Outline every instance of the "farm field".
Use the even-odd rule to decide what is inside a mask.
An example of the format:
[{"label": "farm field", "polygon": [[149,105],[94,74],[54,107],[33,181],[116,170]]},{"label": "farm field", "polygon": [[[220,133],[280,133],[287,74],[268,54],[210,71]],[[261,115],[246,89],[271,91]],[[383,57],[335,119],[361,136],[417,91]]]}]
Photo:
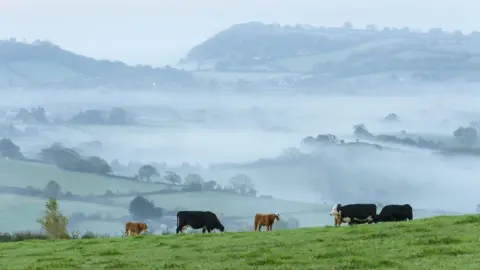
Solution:
[{"label": "farm field", "polygon": [[281,66],[293,72],[306,73],[311,72],[315,65],[320,64],[341,62],[347,60],[349,56],[358,53],[365,53],[372,50],[387,46],[391,46],[402,42],[405,40],[398,38],[392,38],[379,41],[375,41],[362,44],[355,46],[351,48],[343,49],[323,54],[319,54],[286,58],[281,59],[273,61],[266,65]]},{"label": "farm field", "polygon": [[[34,197],[10,194],[0,194],[0,232],[24,231],[29,230],[36,231],[40,229],[40,225],[35,221],[42,216],[45,210],[45,205],[46,199]],[[97,213],[104,217],[106,216],[117,217],[128,215],[128,209],[123,207],[114,207],[91,203],[59,200],[59,209],[64,216],[68,216],[75,212],[81,212],[87,215],[95,214]]]},{"label": "farm field", "polygon": [[222,82],[236,82],[241,79],[249,81],[258,81],[272,79],[280,79],[284,77],[294,77],[300,75],[296,73],[269,72],[265,72],[252,70],[252,72],[230,71],[225,72],[217,71],[194,71],[193,73],[195,77],[202,79],[214,79],[218,80]]},{"label": "farm field", "polygon": [[[192,210],[208,210],[214,212],[218,215],[222,213],[226,216],[252,216],[257,212],[278,212],[282,213],[309,212],[321,212],[330,210],[332,206],[282,200],[266,198],[239,196],[240,195],[223,194],[219,192],[215,192],[201,191],[203,192],[174,193],[170,194],[150,195],[144,196],[149,200],[153,201],[156,205],[169,210],[181,209]],[[113,199],[118,205],[127,207],[132,198],[128,197]]]},{"label": "farm field", "polygon": [[24,187],[31,186],[35,188],[43,189],[49,181],[55,181],[59,183],[63,192],[70,191],[76,195],[101,195],[110,190],[115,193],[117,192],[124,193],[134,190],[139,192],[143,192],[161,190],[167,186],[156,184],[152,184],[140,183],[127,180],[111,178],[92,174],[80,173],[61,170],[53,165],[0,159],[0,185],[4,186],[19,187]]},{"label": "farm field", "polygon": [[480,249],[478,245],[478,230],[480,223],[480,215],[467,215],[465,216],[445,216],[407,222],[389,223],[335,228],[331,227],[273,231],[269,232],[216,233],[210,234],[153,236],[149,235],[136,237],[49,241],[42,240],[0,244],[1,259],[0,264],[1,269],[77,269],[81,268],[100,269],[256,269],[261,266],[267,269],[475,269],[480,262]]}]

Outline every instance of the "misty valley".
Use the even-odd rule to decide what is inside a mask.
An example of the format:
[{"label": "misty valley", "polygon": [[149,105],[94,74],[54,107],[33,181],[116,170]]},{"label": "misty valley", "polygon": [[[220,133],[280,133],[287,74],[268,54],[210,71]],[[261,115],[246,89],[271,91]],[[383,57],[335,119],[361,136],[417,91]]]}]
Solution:
[{"label": "misty valley", "polygon": [[439,96],[429,93],[366,96],[350,95],[263,94],[195,93],[157,93],[150,91],[124,91],[104,92],[86,89],[79,93],[44,89],[41,93],[16,92],[14,102],[7,97],[0,102],[2,114],[0,153],[3,158],[0,163],[1,232],[39,231],[36,219],[43,214],[46,198],[57,198],[61,212],[68,217],[68,229],[72,231],[90,231],[111,235],[121,235],[123,223],[133,218],[146,219],[153,234],[175,229],[177,210],[212,210],[231,231],[253,231],[252,220],[256,212],[276,212],[283,220],[274,224],[274,228],[293,228],[332,225],[332,219],[328,214],[334,203],[375,203],[379,205],[411,203],[415,218],[462,213],[474,213],[479,202],[472,190],[479,186],[476,177],[480,169],[477,165],[480,153],[477,143],[478,120],[480,115],[473,98],[466,95]]}]

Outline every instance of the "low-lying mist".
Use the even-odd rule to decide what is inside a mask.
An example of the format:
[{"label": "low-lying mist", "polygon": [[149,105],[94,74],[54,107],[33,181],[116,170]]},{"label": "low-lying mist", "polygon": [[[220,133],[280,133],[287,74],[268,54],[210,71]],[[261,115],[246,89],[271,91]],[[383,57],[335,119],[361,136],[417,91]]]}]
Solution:
[{"label": "low-lying mist", "polygon": [[[97,140],[103,144],[100,148],[82,149],[90,154],[100,156],[109,161],[116,159],[124,163],[131,161],[142,163],[165,162],[170,166],[177,166],[184,162],[202,164],[206,178],[225,184],[233,173],[244,173],[250,175],[259,193],[270,194],[277,198],[320,203],[338,201],[342,203],[355,202],[409,203],[418,208],[429,208],[463,212],[473,212],[478,201],[473,191],[480,186],[476,179],[480,172],[477,159],[472,157],[445,157],[429,150],[413,149],[393,145],[396,150],[378,150],[366,147],[346,147],[326,146],[310,151],[304,150],[296,157],[281,154],[284,149],[299,146],[303,137],[321,134],[333,134],[347,141],[354,141],[352,125],[363,123],[373,132],[386,134],[404,132],[451,139],[453,130],[474,120],[480,119],[477,97],[470,94],[437,94],[433,91],[404,94],[400,91],[385,96],[311,95],[253,95],[174,93],[99,91],[86,90],[43,93],[15,92],[0,102],[3,111],[42,106],[50,114],[68,118],[81,110],[120,107],[135,114],[138,124],[127,126],[74,125],[69,124],[51,125],[28,124],[38,130],[38,136],[21,136],[12,139],[26,152],[35,152],[55,142],[82,148],[82,143]],[[208,168],[209,164],[236,163],[231,168]],[[398,121],[388,121],[384,119],[390,113],[398,114]],[[258,159],[274,160],[266,163]]]}]

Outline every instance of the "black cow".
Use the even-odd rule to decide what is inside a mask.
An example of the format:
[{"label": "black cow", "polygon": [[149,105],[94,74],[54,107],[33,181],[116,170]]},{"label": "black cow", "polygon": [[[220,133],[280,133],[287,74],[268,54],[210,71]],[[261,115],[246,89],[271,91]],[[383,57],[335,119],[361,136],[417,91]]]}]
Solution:
[{"label": "black cow", "polygon": [[413,220],[413,211],[412,207],[408,204],[403,204],[405,205],[388,205],[384,207],[381,211],[379,215],[377,215],[375,219],[375,223],[380,222],[402,221]]},{"label": "black cow", "polygon": [[202,233],[204,233],[208,230],[209,234],[212,230],[217,229],[224,233],[225,229],[215,214],[210,211],[179,211],[177,214],[177,227],[176,231],[177,235],[180,231],[182,231],[185,226],[189,226],[194,229],[198,229],[203,228]]},{"label": "black cow", "polygon": [[348,225],[359,224],[364,223],[368,223],[370,224],[374,222],[376,216],[377,210],[377,206],[374,204],[351,204],[342,206],[341,204],[337,204],[333,206],[330,215],[335,217],[335,226],[339,226],[343,223],[348,223]]}]

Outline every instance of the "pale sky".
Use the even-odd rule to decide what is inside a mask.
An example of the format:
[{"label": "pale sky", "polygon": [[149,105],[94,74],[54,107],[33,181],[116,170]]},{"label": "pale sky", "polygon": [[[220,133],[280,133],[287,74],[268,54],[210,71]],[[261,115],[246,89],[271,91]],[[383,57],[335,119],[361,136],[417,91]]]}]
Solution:
[{"label": "pale sky", "polygon": [[299,23],[320,26],[340,26],[346,21],[352,22],[354,26],[361,27],[373,23],[380,27],[389,26],[400,27],[407,26],[423,30],[439,27],[449,30],[460,30],[468,33],[474,30],[480,30],[480,18],[477,13],[480,8],[480,0],[295,0],[61,0],[0,0],[0,39],[13,37],[30,40],[39,39],[48,40],[66,49],[95,58],[124,61],[129,64],[148,64],[156,66],[175,63],[188,52],[191,47],[233,24],[251,21],[261,21],[267,23],[294,24]]}]

